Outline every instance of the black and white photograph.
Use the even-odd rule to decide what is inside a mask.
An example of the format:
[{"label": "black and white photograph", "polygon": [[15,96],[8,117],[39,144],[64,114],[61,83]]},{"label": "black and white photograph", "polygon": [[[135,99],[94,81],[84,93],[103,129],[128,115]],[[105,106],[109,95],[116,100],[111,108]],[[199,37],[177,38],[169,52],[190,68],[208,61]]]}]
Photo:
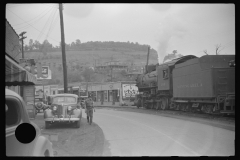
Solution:
[{"label": "black and white photograph", "polygon": [[82,3],[5,3],[5,10],[5,144],[5,157],[174,157],[235,157],[235,52],[235,3],[229,3]]}]

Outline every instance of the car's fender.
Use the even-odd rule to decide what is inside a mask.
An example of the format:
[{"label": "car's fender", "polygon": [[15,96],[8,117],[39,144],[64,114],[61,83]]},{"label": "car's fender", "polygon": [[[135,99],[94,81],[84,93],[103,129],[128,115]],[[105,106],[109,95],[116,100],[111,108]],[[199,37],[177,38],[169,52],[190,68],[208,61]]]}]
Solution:
[{"label": "car's fender", "polygon": [[47,109],[45,110],[44,111],[44,118],[51,117],[52,117],[52,110],[51,109]]},{"label": "car's fender", "polygon": [[73,110],[74,115],[77,117],[81,118],[81,109],[77,109]]},{"label": "car's fender", "polygon": [[45,153],[49,154],[47,155],[49,156],[53,156],[53,153],[52,144],[48,139],[47,137],[43,136],[38,136],[36,140],[35,146],[33,152],[33,156],[45,156]]}]

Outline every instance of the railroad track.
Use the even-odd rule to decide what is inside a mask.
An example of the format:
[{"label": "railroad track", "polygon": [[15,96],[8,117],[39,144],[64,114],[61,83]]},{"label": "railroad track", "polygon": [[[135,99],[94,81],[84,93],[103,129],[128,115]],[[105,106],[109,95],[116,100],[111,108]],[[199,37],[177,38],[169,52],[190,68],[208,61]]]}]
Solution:
[{"label": "railroad track", "polygon": [[[166,110],[158,110],[159,112],[168,114],[179,115],[187,116],[192,117],[201,118],[211,120],[223,121],[224,122],[235,123],[235,116],[227,116],[215,114],[208,114],[198,113],[186,112],[182,111]],[[151,110],[155,110],[153,109],[148,109]]]}]

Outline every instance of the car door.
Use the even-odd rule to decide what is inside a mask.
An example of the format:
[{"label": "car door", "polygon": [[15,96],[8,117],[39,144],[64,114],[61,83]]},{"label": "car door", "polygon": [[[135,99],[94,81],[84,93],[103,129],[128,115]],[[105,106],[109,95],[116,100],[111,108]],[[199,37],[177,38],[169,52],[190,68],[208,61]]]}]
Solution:
[{"label": "car door", "polygon": [[6,129],[5,127],[6,135],[6,155],[9,156],[28,156],[32,150],[33,146],[32,143],[26,144],[24,144],[20,142],[16,139],[15,132],[16,129],[19,124],[27,122],[28,123],[27,119],[27,115],[23,114],[23,105],[20,100],[16,97],[12,96],[6,96],[5,102],[6,122]]}]

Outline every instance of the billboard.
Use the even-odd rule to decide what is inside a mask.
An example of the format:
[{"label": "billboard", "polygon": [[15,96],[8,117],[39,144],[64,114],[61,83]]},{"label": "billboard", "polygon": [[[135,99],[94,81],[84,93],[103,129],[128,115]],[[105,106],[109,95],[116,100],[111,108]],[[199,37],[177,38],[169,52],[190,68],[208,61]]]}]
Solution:
[{"label": "billboard", "polygon": [[135,97],[136,94],[138,94],[138,86],[137,88],[136,84],[122,84],[123,98],[131,97]]},{"label": "billboard", "polygon": [[[38,81],[39,80],[44,80],[44,79],[48,80],[52,78],[52,74],[50,68],[49,70],[49,66],[42,66],[38,64],[37,68],[36,66],[35,68],[35,72],[36,74],[35,75]],[[43,70],[39,73],[38,74],[38,69],[40,68]]]}]

